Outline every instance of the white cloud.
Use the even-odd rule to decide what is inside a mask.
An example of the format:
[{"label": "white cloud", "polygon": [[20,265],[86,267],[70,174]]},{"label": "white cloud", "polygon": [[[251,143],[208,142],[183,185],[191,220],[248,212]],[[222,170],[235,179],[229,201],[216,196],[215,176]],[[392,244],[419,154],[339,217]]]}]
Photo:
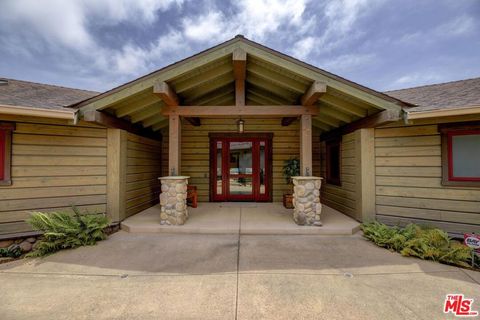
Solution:
[{"label": "white cloud", "polygon": [[307,58],[310,54],[314,48],[316,39],[314,38],[316,37],[308,36],[304,38],[303,38],[295,43],[290,51],[292,55],[293,56],[299,59],[303,60]]}]

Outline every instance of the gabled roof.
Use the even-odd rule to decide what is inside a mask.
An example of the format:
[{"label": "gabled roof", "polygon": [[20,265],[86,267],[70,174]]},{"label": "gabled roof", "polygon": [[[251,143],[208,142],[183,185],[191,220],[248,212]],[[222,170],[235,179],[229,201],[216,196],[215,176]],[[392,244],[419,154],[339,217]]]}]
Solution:
[{"label": "gabled roof", "polygon": [[438,110],[454,109],[480,106],[480,78],[469,79],[416,87],[385,92],[386,94],[417,105],[417,106],[409,109],[408,112],[418,112]]},{"label": "gabled roof", "polygon": [[65,110],[65,107],[72,104],[92,97],[98,95],[98,92],[70,88],[52,85],[31,82],[19,80],[2,78],[0,81],[0,105],[27,107],[60,110]]},{"label": "gabled roof", "polygon": [[245,84],[247,105],[298,105],[303,94],[316,82],[324,83],[328,90],[316,103],[319,107],[319,115],[313,119],[314,124],[325,132],[384,110],[400,112],[402,107],[408,107],[410,104],[350,81],[244,38],[243,36],[238,36],[221,44],[96,96],[71,106],[80,109],[81,114],[94,110],[106,113],[134,124],[140,124],[145,128],[151,128],[155,131],[168,124],[162,113],[166,103],[152,92],[155,83],[165,83],[173,90],[184,105],[205,106],[226,106],[235,104],[234,73],[232,55],[236,49],[246,53],[246,73]]}]

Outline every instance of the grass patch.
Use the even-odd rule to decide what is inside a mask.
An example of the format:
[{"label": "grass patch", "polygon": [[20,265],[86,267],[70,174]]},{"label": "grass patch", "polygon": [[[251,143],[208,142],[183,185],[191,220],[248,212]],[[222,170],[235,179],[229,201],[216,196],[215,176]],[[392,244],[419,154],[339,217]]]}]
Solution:
[{"label": "grass patch", "polygon": [[365,238],[373,242],[379,246],[386,248],[392,251],[398,252],[404,256],[411,256],[426,260],[431,260],[447,264],[470,268],[472,263],[472,249],[457,241],[451,239],[445,231],[436,228],[424,227],[414,224],[410,224],[403,228],[397,227],[391,227],[375,221],[370,223],[362,224],[362,228]]}]

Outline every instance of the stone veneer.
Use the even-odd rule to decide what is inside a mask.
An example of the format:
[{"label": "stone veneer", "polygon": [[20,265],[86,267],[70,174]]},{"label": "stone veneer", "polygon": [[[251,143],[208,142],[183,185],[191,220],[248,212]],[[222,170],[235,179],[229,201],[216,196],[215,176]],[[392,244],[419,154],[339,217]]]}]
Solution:
[{"label": "stone veneer", "polygon": [[187,197],[187,187],[189,176],[167,176],[165,177],[160,177],[161,185],[160,204],[161,208],[160,219],[160,224],[165,225],[183,225],[188,218],[187,203],[186,201]]},{"label": "stone veneer", "polygon": [[294,195],[293,199],[294,211],[293,217],[295,222],[299,225],[308,225],[321,226],[322,224],[320,218],[322,207],[320,200],[320,190],[322,178],[309,176],[297,176],[292,178],[294,186]]}]

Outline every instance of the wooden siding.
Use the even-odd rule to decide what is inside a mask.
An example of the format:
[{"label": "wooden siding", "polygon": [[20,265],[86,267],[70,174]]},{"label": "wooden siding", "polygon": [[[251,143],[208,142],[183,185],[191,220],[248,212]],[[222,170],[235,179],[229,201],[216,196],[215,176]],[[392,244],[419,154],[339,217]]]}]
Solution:
[{"label": "wooden siding", "polygon": [[394,127],[375,129],[376,181],[376,216],[378,220],[392,224],[406,224],[410,222],[414,222],[437,226],[451,233],[480,232],[480,188],[448,187],[441,185],[441,140],[436,124],[429,125]]},{"label": "wooden siding", "polygon": [[126,174],[125,203],[125,216],[119,218],[122,220],[127,217],[139,212],[150,207],[159,202],[160,184],[158,179],[162,174],[162,142],[154,140],[128,133],[127,138],[127,163]]},{"label": "wooden siding", "polygon": [[12,151],[12,186],[0,186],[0,236],[31,231],[30,227],[24,222],[31,211],[71,210],[71,205],[76,205],[80,210],[95,213],[104,213],[106,209],[106,129],[81,123],[77,126],[69,126],[65,121],[43,120],[27,117],[14,117],[1,115],[0,120],[16,121],[16,129],[13,134]]},{"label": "wooden siding", "polygon": [[[326,183],[326,179],[322,181],[321,196],[321,202],[360,221],[361,218],[356,207],[356,166],[356,150],[357,146],[355,138],[355,132],[342,136],[341,153],[341,186],[338,186]],[[326,146],[325,142],[320,143],[321,153],[321,172],[320,176],[326,177]]]},{"label": "wooden siding", "polygon": [[[181,159],[182,175],[186,175],[192,177],[188,182],[198,187],[199,201],[209,201],[209,132],[236,132],[236,119],[215,119],[201,118],[202,125],[196,128],[186,121],[182,122]],[[245,130],[248,132],[273,132],[273,201],[282,201],[283,192],[291,192],[291,186],[286,183],[282,173],[284,161],[292,157],[299,157],[299,124],[297,120],[289,126],[281,126],[281,118],[245,118]],[[168,136],[163,138],[167,140]]]}]

